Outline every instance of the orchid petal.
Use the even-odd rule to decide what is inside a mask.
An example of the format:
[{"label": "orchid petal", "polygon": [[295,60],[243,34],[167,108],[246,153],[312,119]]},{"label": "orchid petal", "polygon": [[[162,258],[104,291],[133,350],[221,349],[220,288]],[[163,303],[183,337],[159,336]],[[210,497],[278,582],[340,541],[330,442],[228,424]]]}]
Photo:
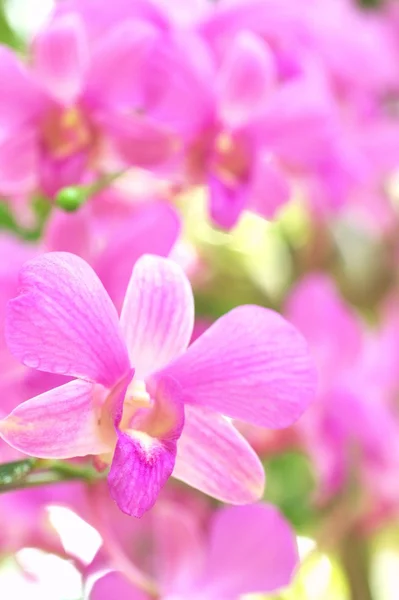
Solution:
[{"label": "orchid petal", "polygon": [[94,385],[88,382],[75,380],[35,397],[21,404],[7,417],[0,422],[0,435],[8,444],[24,453],[41,458],[70,458],[92,454],[98,454],[110,451],[109,445],[101,438],[94,409]]},{"label": "orchid petal", "polygon": [[150,600],[149,596],[140,590],[134,587],[128,580],[124,578],[123,574],[118,572],[110,572],[96,581],[90,593],[90,600],[109,600],[112,598],[118,598],[118,600]]},{"label": "orchid petal", "polygon": [[208,186],[210,198],[210,215],[215,224],[226,230],[232,229],[237,223],[246,205],[248,199],[246,186],[238,182],[230,184],[225,182],[219,177],[209,173],[208,180]]},{"label": "orchid petal", "polygon": [[248,443],[238,432],[231,423],[223,417],[200,408],[185,406],[185,425],[181,436],[178,442],[178,449],[175,468],[173,472],[174,477],[203,492],[222,501],[234,504],[243,504],[253,502],[259,499],[263,494],[265,479],[264,471],[259,459]]},{"label": "orchid petal", "polygon": [[57,252],[45,254],[26,263],[20,274],[20,295],[9,302],[6,326],[6,339],[10,350],[23,364],[39,370],[78,377],[99,383],[111,388],[129,369],[128,355],[120,333],[116,310],[95,273],[84,260],[72,254]]},{"label": "orchid petal", "polygon": [[[181,593],[186,592],[186,597],[191,597],[188,593],[192,587],[194,581],[198,580],[204,569],[206,546],[200,520],[196,512],[191,510],[187,510],[180,504],[165,501],[159,503],[151,514],[153,518],[153,528],[155,539],[155,547],[157,555],[157,577],[160,587],[165,594]],[[172,530],[174,535],[169,535]]]},{"label": "orchid petal", "polygon": [[119,429],[123,422],[120,409],[122,394],[115,412],[115,423],[118,439],[108,479],[111,495],[123,512],[132,516],[140,517],[153,506],[162,488],[172,473],[174,467],[176,454],[176,443],[182,431],[184,420],[184,408],[180,397],[181,391],[177,384],[172,380],[165,379],[151,382],[150,387],[153,402],[150,408],[139,409],[125,426],[124,432]]},{"label": "orchid petal", "polygon": [[26,66],[18,58],[12,50],[4,46],[0,46],[0,80],[8,85],[2,85],[0,91],[0,140],[4,131],[8,131],[27,123],[39,115],[43,106],[44,97],[38,86],[33,80]]},{"label": "orchid petal", "polygon": [[203,586],[211,598],[237,598],[243,594],[258,592],[271,592],[289,584],[299,560],[295,536],[288,523],[273,505],[258,504],[244,507],[227,507],[216,512],[211,526],[210,544]]},{"label": "orchid petal", "polygon": [[146,58],[159,34],[157,30],[149,21],[127,20],[110,29],[108,33],[102,38],[96,46],[91,69],[88,76],[87,90],[84,96],[95,106],[110,107],[114,110],[132,109],[142,105],[142,88],[139,81]]},{"label": "orchid petal", "polygon": [[180,220],[175,210],[165,202],[155,201],[146,204],[138,210],[119,227],[115,231],[108,244],[107,249],[96,262],[96,270],[108,293],[117,307],[121,307],[131,274],[133,266],[142,254],[149,253],[164,256],[168,255],[177,239],[180,231]]},{"label": "orchid petal", "polygon": [[249,197],[248,208],[267,219],[273,218],[276,214],[279,208],[286,204],[289,200],[291,196],[291,189],[287,175],[280,166],[273,158],[269,152],[258,152],[252,167],[252,171],[247,193]]},{"label": "orchid petal", "polygon": [[38,79],[42,85],[54,99],[65,105],[70,105],[75,102],[82,90],[83,85],[89,60],[89,50],[83,23],[78,15],[71,13],[52,21],[37,37],[34,42],[34,69]]},{"label": "orchid petal", "polygon": [[118,440],[108,480],[111,495],[123,512],[132,516],[140,517],[154,505],[160,491],[172,473],[174,467],[176,450],[176,442],[165,444],[141,432],[129,435],[123,432],[118,432]]},{"label": "orchid petal", "polygon": [[114,149],[127,164],[143,168],[156,167],[163,164],[176,154],[179,149],[179,143],[175,133],[168,127],[143,115],[125,114],[103,114],[99,120],[101,127],[105,130]]},{"label": "orchid petal", "polygon": [[306,277],[299,282],[288,297],[286,316],[303,334],[306,338],[317,362],[322,379],[326,386],[348,367],[354,364],[359,357],[362,346],[362,332],[355,314],[340,296],[333,281],[323,274],[314,274]]},{"label": "orchid petal", "polygon": [[90,36],[97,44],[106,35],[108,31],[113,30],[120,24],[129,20],[138,21],[146,21],[161,29],[167,29],[170,24],[169,11],[162,10],[158,4],[148,0],[113,0],[112,4],[107,2],[99,4],[98,0],[64,0],[55,6],[55,16],[73,13],[79,14],[89,30]]},{"label": "orchid petal", "polygon": [[194,302],[190,284],[180,266],[168,259],[147,255],[136,261],[127,291],[121,315],[121,324],[125,337],[131,361],[136,370],[137,379],[143,379],[149,374],[161,368],[184,351],[190,341],[194,322]]},{"label": "orchid petal", "polygon": [[35,131],[27,127],[16,131],[0,143],[0,191],[1,195],[14,195],[25,194],[31,192],[37,184],[38,178],[38,142]]},{"label": "orchid petal", "polygon": [[276,77],[276,67],[272,53],[266,42],[254,33],[247,31],[241,31],[234,39],[221,69],[219,82],[220,112],[222,120],[231,127],[238,127],[244,125],[257,113],[263,109]]},{"label": "orchid petal", "polygon": [[230,417],[270,428],[281,428],[289,425],[299,418],[314,397],[316,382],[316,373],[310,358],[305,341],[296,329],[278,314],[271,310],[257,306],[243,306],[231,310],[207,329],[188,349],[185,353],[161,372],[177,380],[182,389],[184,402],[199,406],[205,406]]}]

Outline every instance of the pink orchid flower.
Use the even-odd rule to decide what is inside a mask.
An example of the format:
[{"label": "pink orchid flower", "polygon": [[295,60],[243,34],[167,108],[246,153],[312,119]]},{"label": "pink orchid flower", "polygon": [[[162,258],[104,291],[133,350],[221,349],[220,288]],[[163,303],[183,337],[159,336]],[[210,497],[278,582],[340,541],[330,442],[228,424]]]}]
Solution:
[{"label": "pink orchid flower", "polygon": [[306,276],[296,287],[289,298],[286,315],[302,332],[308,340],[319,370],[318,400],[296,427],[315,465],[320,478],[320,496],[325,499],[336,493],[347,481],[350,474],[350,465],[354,462],[358,471],[361,483],[376,496],[378,485],[382,495],[386,496],[386,481],[392,482],[392,473],[396,468],[399,456],[398,423],[389,401],[389,395],[392,389],[392,380],[380,363],[387,347],[392,352],[392,337],[367,331],[356,315],[340,296],[333,282],[323,274]]},{"label": "pink orchid flower", "polygon": [[[160,600],[199,600],[203,598],[210,600],[237,600],[244,594],[256,592],[271,593],[289,584],[298,561],[298,556],[295,538],[288,524],[275,507],[264,504],[241,507],[221,508],[212,515],[206,532],[199,526],[195,514],[189,512],[180,506],[161,502],[150,515],[152,519],[143,523],[144,531],[132,532],[130,539],[130,548],[147,539],[147,547],[152,547],[156,556],[155,571],[147,582]],[[95,583],[89,596],[90,600],[104,600],[116,596],[122,600],[149,600],[155,594],[148,594],[126,577],[126,572],[111,571]]]},{"label": "pink orchid flower", "polygon": [[[101,35],[93,36],[91,29],[96,21],[90,22],[93,10],[87,12],[58,10],[33,40],[30,50],[30,65],[25,65],[10,49],[0,46],[0,76],[8,82],[7,89],[0,90],[0,190],[3,195],[24,196],[38,189],[52,197],[60,188],[90,181],[108,170],[107,165],[112,164],[111,172],[126,166],[114,145],[115,131],[106,124],[122,112],[129,110],[133,122],[135,110],[140,107],[140,71],[143,58],[156,37],[160,23],[156,20],[141,18],[134,12],[123,21],[111,23]],[[140,133],[144,127],[157,147],[157,153],[167,145],[159,133],[154,142],[150,126],[141,122]],[[137,164],[150,161],[148,145],[136,154]],[[94,9],[103,15],[109,13],[106,3],[99,3]],[[134,143],[135,132],[129,140]]]},{"label": "pink orchid flower", "polygon": [[257,456],[223,415],[273,428],[286,427],[299,417],[312,399],[315,383],[314,371],[303,337],[277,313],[257,306],[240,306],[221,318],[187,349],[194,323],[194,305],[191,287],[180,267],[167,259],[146,255],[136,262],[128,287],[119,322],[117,312],[99,279],[83,259],[67,253],[49,253],[27,263],[20,273],[20,295],[9,303],[7,322],[7,339],[10,351],[26,365],[44,371],[78,378],[22,404],[0,423],[0,436],[15,448],[33,456],[60,458],[94,455],[99,466],[112,465],[108,478],[111,494],[125,513],[140,516],[153,505],[160,490],[171,475],[221,500],[239,504],[253,501],[261,496],[264,485],[264,472]]}]

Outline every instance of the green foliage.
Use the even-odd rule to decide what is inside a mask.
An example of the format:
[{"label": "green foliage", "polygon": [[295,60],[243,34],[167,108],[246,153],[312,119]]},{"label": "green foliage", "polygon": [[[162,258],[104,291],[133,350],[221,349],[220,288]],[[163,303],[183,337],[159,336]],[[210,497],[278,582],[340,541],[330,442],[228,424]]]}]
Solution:
[{"label": "green foliage", "polygon": [[40,239],[43,231],[44,226],[51,211],[52,206],[50,202],[47,198],[38,196],[33,199],[31,207],[33,214],[33,219],[34,223],[32,227],[26,228],[20,225],[13,214],[11,206],[4,200],[0,200],[0,231],[5,230],[27,241],[36,241]]},{"label": "green foliage", "polygon": [[11,27],[7,20],[6,7],[6,0],[0,0],[0,43],[8,46],[18,51],[22,51],[24,48],[24,42]]},{"label": "green foliage", "polygon": [[37,462],[37,458],[28,458],[23,460],[2,464],[0,466],[0,486],[8,486],[13,484],[24,479],[35,467]]},{"label": "green foliage", "polygon": [[314,488],[314,481],[309,460],[304,455],[294,452],[286,452],[286,453],[273,456],[264,462],[267,478],[267,482],[265,500],[278,506],[282,512],[291,522],[298,531],[302,531],[309,526],[314,515],[314,510],[312,507],[312,495]]}]

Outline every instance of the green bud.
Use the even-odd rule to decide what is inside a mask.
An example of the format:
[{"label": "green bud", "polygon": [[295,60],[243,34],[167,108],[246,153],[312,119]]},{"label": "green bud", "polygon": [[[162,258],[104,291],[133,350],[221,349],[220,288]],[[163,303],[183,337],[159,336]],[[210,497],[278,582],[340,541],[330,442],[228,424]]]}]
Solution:
[{"label": "green bud", "polygon": [[56,205],[62,209],[68,212],[74,212],[83,205],[86,201],[88,197],[88,191],[86,187],[73,186],[69,186],[62,189],[57,193],[55,200]]}]

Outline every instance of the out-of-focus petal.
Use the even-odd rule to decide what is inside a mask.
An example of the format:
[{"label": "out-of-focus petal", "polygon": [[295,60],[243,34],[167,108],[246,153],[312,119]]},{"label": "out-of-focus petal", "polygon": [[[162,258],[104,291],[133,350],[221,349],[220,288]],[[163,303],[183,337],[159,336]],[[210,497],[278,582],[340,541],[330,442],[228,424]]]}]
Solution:
[{"label": "out-of-focus petal", "polygon": [[289,296],[285,313],[289,319],[302,333],[306,338],[313,353],[323,382],[328,383],[335,379],[338,374],[351,365],[358,359],[362,346],[362,331],[355,315],[339,295],[332,280],[322,274],[311,274],[300,281]]},{"label": "out-of-focus petal", "polygon": [[18,58],[14,52],[4,46],[0,46],[0,81],[8,83],[1,86],[0,95],[0,141],[2,138],[3,131],[8,131],[25,123],[30,123],[32,119],[39,115],[43,105],[44,98],[38,87],[33,80],[24,64]]},{"label": "out-of-focus petal", "polygon": [[194,581],[197,581],[202,574],[205,562],[205,553],[206,549],[204,537],[197,514],[194,510],[187,510],[180,504],[165,501],[159,503],[151,514],[153,518],[153,528],[155,539],[155,549],[157,556],[157,579],[164,594],[182,593],[186,592],[186,597],[190,597],[189,593]]},{"label": "out-of-focus petal", "polygon": [[162,10],[158,4],[148,0],[113,0],[112,4],[108,2],[99,3],[98,0],[63,0],[63,2],[57,4],[55,11],[56,16],[68,14],[72,12],[79,14],[85,23],[92,40],[97,42],[103,38],[111,29],[115,29],[119,24],[131,20],[137,21],[146,20],[161,29],[166,29],[169,25],[169,18],[166,10]]},{"label": "out-of-focus petal", "polygon": [[175,132],[179,138],[190,139],[212,123],[215,117],[214,88],[208,84],[215,78],[216,68],[210,48],[201,37],[191,29],[175,29],[172,35],[160,37],[156,47],[147,64],[143,81],[145,88],[145,105],[149,114],[157,123],[161,123],[167,128]]},{"label": "out-of-focus petal", "polygon": [[173,157],[179,149],[179,143],[174,133],[168,128],[159,123],[150,120],[142,115],[129,114],[109,115],[101,115],[100,123],[106,132],[114,148],[120,155],[123,160],[129,165],[145,168],[154,167],[158,167]]},{"label": "out-of-focus petal", "polygon": [[133,586],[128,580],[124,578],[122,574],[118,572],[111,572],[96,581],[89,595],[90,600],[109,600],[114,597],[118,600],[150,600],[150,596]]},{"label": "out-of-focus petal", "polygon": [[247,202],[248,194],[247,188],[239,183],[228,184],[219,177],[209,173],[208,180],[208,186],[210,198],[210,215],[215,224],[224,229],[228,230],[233,228],[237,223],[241,214],[243,211]]},{"label": "out-of-focus petal", "polygon": [[167,202],[155,201],[144,205],[128,218],[116,229],[105,250],[96,262],[96,270],[108,293],[117,307],[121,307],[131,274],[133,265],[144,254],[148,253],[167,257],[178,237],[180,229],[180,220],[175,210]]},{"label": "out-of-focus petal", "polygon": [[279,208],[285,204],[290,198],[291,194],[291,190],[287,175],[283,170],[268,152],[259,152],[254,161],[252,168],[251,179],[249,184],[247,193],[249,197],[248,202],[248,208],[262,216],[268,219],[274,217]]},{"label": "out-of-focus petal", "polygon": [[10,350],[24,365],[40,370],[87,379],[111,387],[126,373],[129,368],[127,351],[120,334],[117,312],[96,274],[84,260],[72,254],[55,252],[43,255],[26,263],[19,276],[20,295],[9,302],[7,314],[6,331],[6,339]]},{"label": "out-of-focus petal", "polygon": [[62,104],[69,105],[75,102],[82,90],[89,61],[89,51],[83,23],[77,15],[72,13],[51,21],[40,33],[34,41],[33,51],[34,55],[34,69],[39,82],[53,98]]},{"label": "out-of-focus petal", "polygon": [[44,244],[47,251],[64,251],[76,254],[83,258],[89,262],[92,257],[91,249],[93,237],[91,229],[92,224],[90,207],[87,203],[78,211],[70,213],[54,207],[44,233]]},{"label": "out-of-focus petal", "polygon": [[35,132],[29,128],[25,128],[16,131],[2,142],[0,140],[0,192],[2,196],[11,195],[17,195],[32,192],[37,183],[38,169],[38,141]]},{"label": "out-of-focus petal", "polygon": [[205,406],[230,417],[270,428],[286,427],[298,419],[314,397],[316,382],[316,374],[304,338],[295,328],[276,312],[262,307],[244,305],[234,309],[222,317],[191,345],[185,353],[164,369],[164,373],[175,379],[182,386],[184,403],[200,406]]},{"label": "out-of-focus petal", "polygon": [[157,30],[149,21],[129,20],[111,29],[96,46],[92,62],[92,66],[88,75],[87,87],[85,97],[93,106],[106,107],[116,110],[126,109],[131,111],[141,105],[143,97],[140,81],[142,71],[145,67],[145,60],[159,34]]},{"label": "out-of-focus petal", "polygon": [[288,523],[273,505],[258,504],[244,507],[230,507],[219,510],[215,514],[210,533],[210,546],[208,550],[203,589],[208,590],[210,598],[235,598],[244,594],[256,592],[271,592],[289,584],[299,560],[295,536]]},{"label": "out-of-focus petal", "polygon": [[245,439],[238,432],[225,418],[200,408],[185,406],[185,423],[182,435],[178,442],[178,449],[175,468],[173,473],[174,477],[201,491],[222,501],[235,504],[243,504],[253,502],[259,499],[263,493],[265,478],[263,468],[256,454]]},{"label": "out-of-focus petal", "polygon": [[121,315],[121,325],[123,330],[131,361],[136,371],[136,377],[141,380],[151,373],[162,368],[186,349],[191,337],[194,321],[194,302],[190,284],[180,266],[168,259],[149,255],[145,255],[137,261],[131,277]]},{"label": "out-of-focus petal", "polygon": [[223,121],[231,127],[238,127],[246,124],[254,115],[262,110],[276,78],[276,68],[272,53],[266,42],[256,35],[248,31],[242,31],[237,35],[232,43],[220,72],[219,90],[220,104],[219,112]]},{"label": "out-of-focus petal", "polygon": [[95,412],[93,408],[94,398],[94,385],[88,382],[80,381],[72,381],[29,400],[21,404],[6,418],[0,422],[0,436],[13,447],[27,454],[42,458],[69,458],[107,452],[110,448],[100,435]]}]

